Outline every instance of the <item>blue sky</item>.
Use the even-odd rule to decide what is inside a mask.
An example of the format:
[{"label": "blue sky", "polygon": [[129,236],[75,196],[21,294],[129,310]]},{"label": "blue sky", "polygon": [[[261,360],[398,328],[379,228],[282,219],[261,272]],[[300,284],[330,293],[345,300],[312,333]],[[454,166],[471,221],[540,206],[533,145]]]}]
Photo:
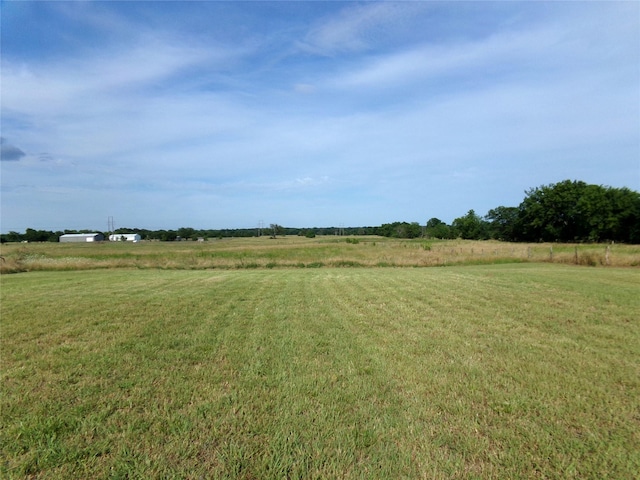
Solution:
[{"label": "blue sky", "polygon": [[496,206],[518,206],[528,189],[568,179],[640,191],[640,2],[12,2],[2,1],[2,99],[1,230],[50,229],[106,229],[109,216],[118,227],[160,228],[253,228],[261,222],[293,227],[378,225],[396,221],[425,222],[434,216],[448,223],[472,209],[482,216]]}]

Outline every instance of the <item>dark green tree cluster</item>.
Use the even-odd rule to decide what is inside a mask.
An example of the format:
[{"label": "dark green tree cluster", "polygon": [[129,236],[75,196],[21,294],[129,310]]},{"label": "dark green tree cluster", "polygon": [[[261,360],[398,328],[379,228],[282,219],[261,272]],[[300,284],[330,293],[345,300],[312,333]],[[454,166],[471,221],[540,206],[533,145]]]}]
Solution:
[{"label": "dark green tree cluster", "polygon": [[374,229],[373,234],[393,238],[418,238],[423,236],[423,231],[421,226],[416,222],[409,223],[405,222],[396,222],[388,224],[384,224]]},{"label": "dark green tree cluster", "polygon": [[567,180],[562,182],[539,187],[528,190],[524,199],[518,207],[498,207],[490,210],[483,220],[471,210],[465,217],[455,219],[451,227],[460,238],[485,239],[489,238],[510,241],[541,242],[594,242],[611,241],[640,244],[640,194],[627,188],[614,188],[588,184],[584,182]]},{"label": "dark green tree cluster", "polygon": [[434,217],[427,221],[425,232],[425,237],[431,238],[446,239],[454,238],[454,232],[451,227],[441,220]]},{"label": "dark green tree cluster", "polygon": [[627,188],[613,188],[587,184],[583,182],[569,180],[528,190],[526,197],[518,208],[517,215],[512,224],[513,231],[510,240],[533,241],[555,241],[564,242],[587,241],[593,242],[606,241],[615,241],[629,243],[640,243],[640,194]]},{"label": "dark green tree cluster", "polygon": [[[561,182],[528,190],[524,199],[518,207],[501,206],[490,210],[485,217],[481,217],[471,210],[465,215],[455,219],[450,226],[436,218],[429,219],[422,236],[444,239],[457,238],[477,240],[494,239],[506,241],[539,242],[594,242],[611,241],[640,244],[640,194],[627,188],[614,188],[588,184],[584,182],[566,180]],[[416,225],[403,222],[396,222],[378,227],[375,233],[389,237],[414,238],[418,235]]]},{"label": "dark green tree cluster", "polygon": [[94,231],[86,230],[70,230],[58,231],[36,230],[31,228],[27,228],[25,233],[21,233],[13,231],[0,235],[0,243],[13,242],[58,242],[60,235],[72,233],[91,233]]}]

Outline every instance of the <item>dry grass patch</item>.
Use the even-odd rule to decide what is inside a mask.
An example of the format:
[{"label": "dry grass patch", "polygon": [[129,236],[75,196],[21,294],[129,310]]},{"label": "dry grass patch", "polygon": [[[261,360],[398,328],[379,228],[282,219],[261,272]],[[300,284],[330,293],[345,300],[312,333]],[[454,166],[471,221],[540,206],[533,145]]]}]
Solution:
[{"label": "dry grass patch", "polygon": [[109,242],[89,244],[2,244],[3,261],[0,265],[0,272],[41,271],[130,268],[149,269],[238,269],[348,267],[415,267],[446,266],[466,264],[533,263],[541,262],[577,264],[587,266],[640,266],[640,247],[631,245],[583,244],[579,245],[515,244],[490,241],[483,242],[461,241],[392,240],[378,237],[318,237],[314,239],[291,237],[273,239],[257,238],[216,240],[205,242],[144,242],[136,244],[123,242]]}]

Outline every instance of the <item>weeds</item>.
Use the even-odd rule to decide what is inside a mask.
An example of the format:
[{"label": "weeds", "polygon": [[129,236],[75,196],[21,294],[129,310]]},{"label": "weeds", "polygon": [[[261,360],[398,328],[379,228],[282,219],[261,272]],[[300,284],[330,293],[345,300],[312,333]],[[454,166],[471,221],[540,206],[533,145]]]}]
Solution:
[{"label": "weeds", "polygon": [[144,242],[136,244],[121,242],[98,244],[3,244],[0,272],[49,271],[129,268],[144,269],[154,268],[169,269],[259,269],[294,268],[341,265],[346,266],[378,267],[382,266],[415,267],[531,262],[569,263],[588,266],[637,266],[640,262],[640,247],[630,245],[572,245],[514,244],[495,242],[402,240],[347,238],[343,240],[319,237],[313,238],[280,238],[276,243],[264,238],[236,239],[223,242]]}]

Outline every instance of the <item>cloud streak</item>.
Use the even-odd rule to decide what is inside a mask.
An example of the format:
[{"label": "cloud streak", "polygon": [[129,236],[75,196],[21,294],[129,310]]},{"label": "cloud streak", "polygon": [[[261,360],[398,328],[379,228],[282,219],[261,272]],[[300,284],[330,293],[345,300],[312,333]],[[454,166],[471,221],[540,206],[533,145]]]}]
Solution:
[{"label": "cloud streak", "polygon": [[308,32],[299,44],[300,48],[311,53],[330,56],[341,53],[350,53],[371,50],[375,45],[392,38],[402,30],[416,14],[424,12],[429,6],[419,3],[401,5],[391,2],[377,2],[368,4],[352,6],[340,11],[339,13],[316,23]]}]

